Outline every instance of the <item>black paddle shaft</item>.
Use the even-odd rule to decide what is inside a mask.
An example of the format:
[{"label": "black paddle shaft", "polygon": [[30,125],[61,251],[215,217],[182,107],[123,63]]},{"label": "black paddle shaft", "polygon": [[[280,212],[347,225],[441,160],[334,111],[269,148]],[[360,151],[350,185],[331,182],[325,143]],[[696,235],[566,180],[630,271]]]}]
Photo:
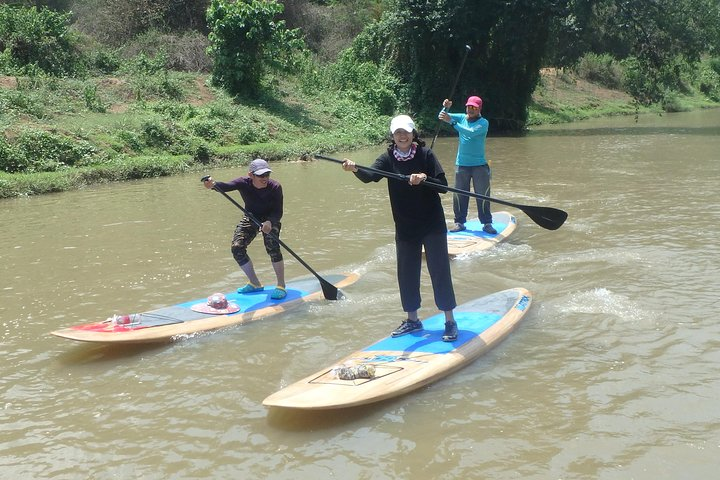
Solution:
[{"label": "black paddle shaft", "polygon": [[[463,57],[458,71],[455,78],[451,91],[450,96],[447,98],[451,101],[454,94],[462,71],[469,52],[470,52],[471,48],[469,45],[465,45],[465,52]],[[435,132],[433,139],[431,143],[430,149],[432,149],[437,138],[440,130],[441,124],[439,124]]]},{"label": "black paddle shaft", "polygon": [[[328,281],[323,278],[314,270],[277,236],[271,232],[267,234],[276,241],[283,247],[307,269],[319,280],[324,296],[328,300],[337,300],[342,297],[337,287],[336,287]],[[262,228],[262,224],[253,214],[248,211],[225,192],[213,185],[212,189],[220,193],[238,208],[245,213],[252,222],[258,226],[258,228]],[[207,175],[201,178],[203,182],[211,177]]]},{"label": "black paddle shaft", "polygon": [[[518,208],[530,217],[535,223],[544,228],[550,230],[556,230],[564,223],[568,216],[567,212],[551,207],[543,207],[522,205],[502,200],[476,193],[427,181],[422,184],[444,192],[448,191],[467,196],[486,200],[492,202]],[[389,172],[369,167],[357,165],[354,165],[359,169],[392,179],[407,182],[409,181],[409,176],[393,172]],[[341,164],[345,162],[341,160],[321,155],[314,155],[315,157]]]}]

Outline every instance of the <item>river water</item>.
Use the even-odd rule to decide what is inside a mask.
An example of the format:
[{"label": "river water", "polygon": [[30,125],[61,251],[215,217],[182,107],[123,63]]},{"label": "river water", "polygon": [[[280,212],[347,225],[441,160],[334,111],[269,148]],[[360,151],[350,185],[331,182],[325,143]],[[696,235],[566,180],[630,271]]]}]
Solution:
[{"label": "river water", "polygon": [[[521,138],[490,137],[487,154],[493,161],[493,196],[516,203],[562,208],[570,217],[559,231],[542,230],[518,209],[494,205],[517,216],[519,227],[507,242],[488,252],[453,260],[453,277],[459,303],[515,285],[531,289],[535,301],[519,328],[496,348],[456,374],[408,395],[370,406],[336,412],[305,413],[266,409],[261,402],[267,395],[388,334],[402,320],[395,278],[393,231],[385,183],[365,185],[329,161],[273,163],[286,195],[283,240],[318,273],[357,271],[362,275],[342,302],[323,302],[264,320],[155,346],[103,347],[48,336],[53,329],[201,298],[245,284],[229,253],[229,240],[240,212],[222,196],[201,187],[198,174],[86,188],[80,191],[0,201],[0,422],[0,477],[28,479],[193,479],[198,478],[327,479],[690,479],[715,478],[720,464],[720,329],[716,296],[720,277],[720,109],[688,113],[607,119],[538,128]],[[271,285],[274,276],[260,241],[250,248],[261,279]],[[451,178],[456,139],[442,138],[434,146]],[[427,272],[423,272],[423,317],[435,314]],[[380,151],[375,149],[335,154],[368,165]],[[288,279],[308,275],[307,269],[286,254]],[[209,171],[220,180],[243,174],[243,168]],[[451,197],[444,199],[450,221]]]}]

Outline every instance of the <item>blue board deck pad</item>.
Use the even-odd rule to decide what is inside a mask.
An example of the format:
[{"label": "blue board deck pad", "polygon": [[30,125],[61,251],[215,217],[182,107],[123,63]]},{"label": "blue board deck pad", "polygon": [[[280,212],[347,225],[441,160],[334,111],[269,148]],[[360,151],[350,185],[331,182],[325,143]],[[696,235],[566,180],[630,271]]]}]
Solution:
[{"label": "blue board deck pad", "polygon": [[[248,293],[229,293],[225,295],[228,301],[236,304],[241,308],[237,312],[226,314],[229,315],[235,315],[277,304],[284,303],[304,297],[311,292],[295,289],[288,286],[286,290],[287,294],[283,299],[278,300],[270,299],[275,287],[270,287],[264,287],[264,290]],[[206,299],[199,299],[177,305],[176,307],[188,309],[198,303],[205,302]],[[214,314],[192,311],[196,318],[198,313],[203,316],[211,316]]]},{"label": "blue board deck pad", "polygon": [[444,332],[444,314],[438,314],[423,321],[423,330],[399,337],[388,337],[368,347],[363,351],[389,351],[420,352],[441,354],[450,352],[476,337],[498,321],[502,316],[497,314],[487,313],[459,312],[455,314],[455,319],[458,325],[458,339],[452,342],[442,342],[442,336]]},{"label": "blue board deck pad", "polygon": [[484,224],[483,224],[478,220],[472,220],[465,223],[466,230],[455,232],[448,232],[449,236],[461,238],[466,237],[476,237],[493,238],[497,236],[507,228],[508,224],[504,222],[493,221],[492,226],[500,233],[494,234],[490,234],[483,231]]},{"label": "blue board deck pad", "polygon": [[475,254],[492,248],[505,241],[515,230],[517,226],[517,220],[513,215],[505,211],[500,211],[492,213],[492,224],[497,233],[491,234],[483,231],[484,225],[477,218],[468,220],[464,225],[465,229],[461,231],[454,232],[448,231],[447,237],[448,241],[448,254],[451,258]]}]

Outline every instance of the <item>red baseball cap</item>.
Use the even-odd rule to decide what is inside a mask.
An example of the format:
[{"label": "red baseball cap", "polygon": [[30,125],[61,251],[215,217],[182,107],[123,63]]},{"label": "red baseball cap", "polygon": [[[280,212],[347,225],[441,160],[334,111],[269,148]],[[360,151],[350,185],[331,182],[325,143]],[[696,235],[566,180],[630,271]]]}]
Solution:
[{"label": "red baseball cap", "polygon": [[473,106],[482,109],[482,105],[483,103],[482,99],[478,96],[471,96],[467,99],[466,106]]}]

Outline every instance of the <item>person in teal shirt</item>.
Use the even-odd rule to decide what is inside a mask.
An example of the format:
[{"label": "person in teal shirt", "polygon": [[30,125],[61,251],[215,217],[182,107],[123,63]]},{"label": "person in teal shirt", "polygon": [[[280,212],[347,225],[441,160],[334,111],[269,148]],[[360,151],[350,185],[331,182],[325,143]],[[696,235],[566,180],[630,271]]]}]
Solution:
[{"label": "person in teal shirt", "polygon": [[[448,113],[452,103],[448,98],[443,101],[443,108],[437,118],[448,123],[459,133],[459,143],[456,159],[455,188],[469,191],[471,180],[474,192],[486,196],[490,196],[490,186],[491,172],[485,154],[485,144],[489,123],[481,114],[482,106],[482,99],[477,96],[470,96],[466,102],[466,113]],[[453,198],[454,226],[450,228],[451,232],[465,231],[469,204],[468,196],[455,193]],[[483,231],[489,234],[498,234],[492,224],[492,217],[489,201],[477,198],[478,219],[484,224]]]}]

